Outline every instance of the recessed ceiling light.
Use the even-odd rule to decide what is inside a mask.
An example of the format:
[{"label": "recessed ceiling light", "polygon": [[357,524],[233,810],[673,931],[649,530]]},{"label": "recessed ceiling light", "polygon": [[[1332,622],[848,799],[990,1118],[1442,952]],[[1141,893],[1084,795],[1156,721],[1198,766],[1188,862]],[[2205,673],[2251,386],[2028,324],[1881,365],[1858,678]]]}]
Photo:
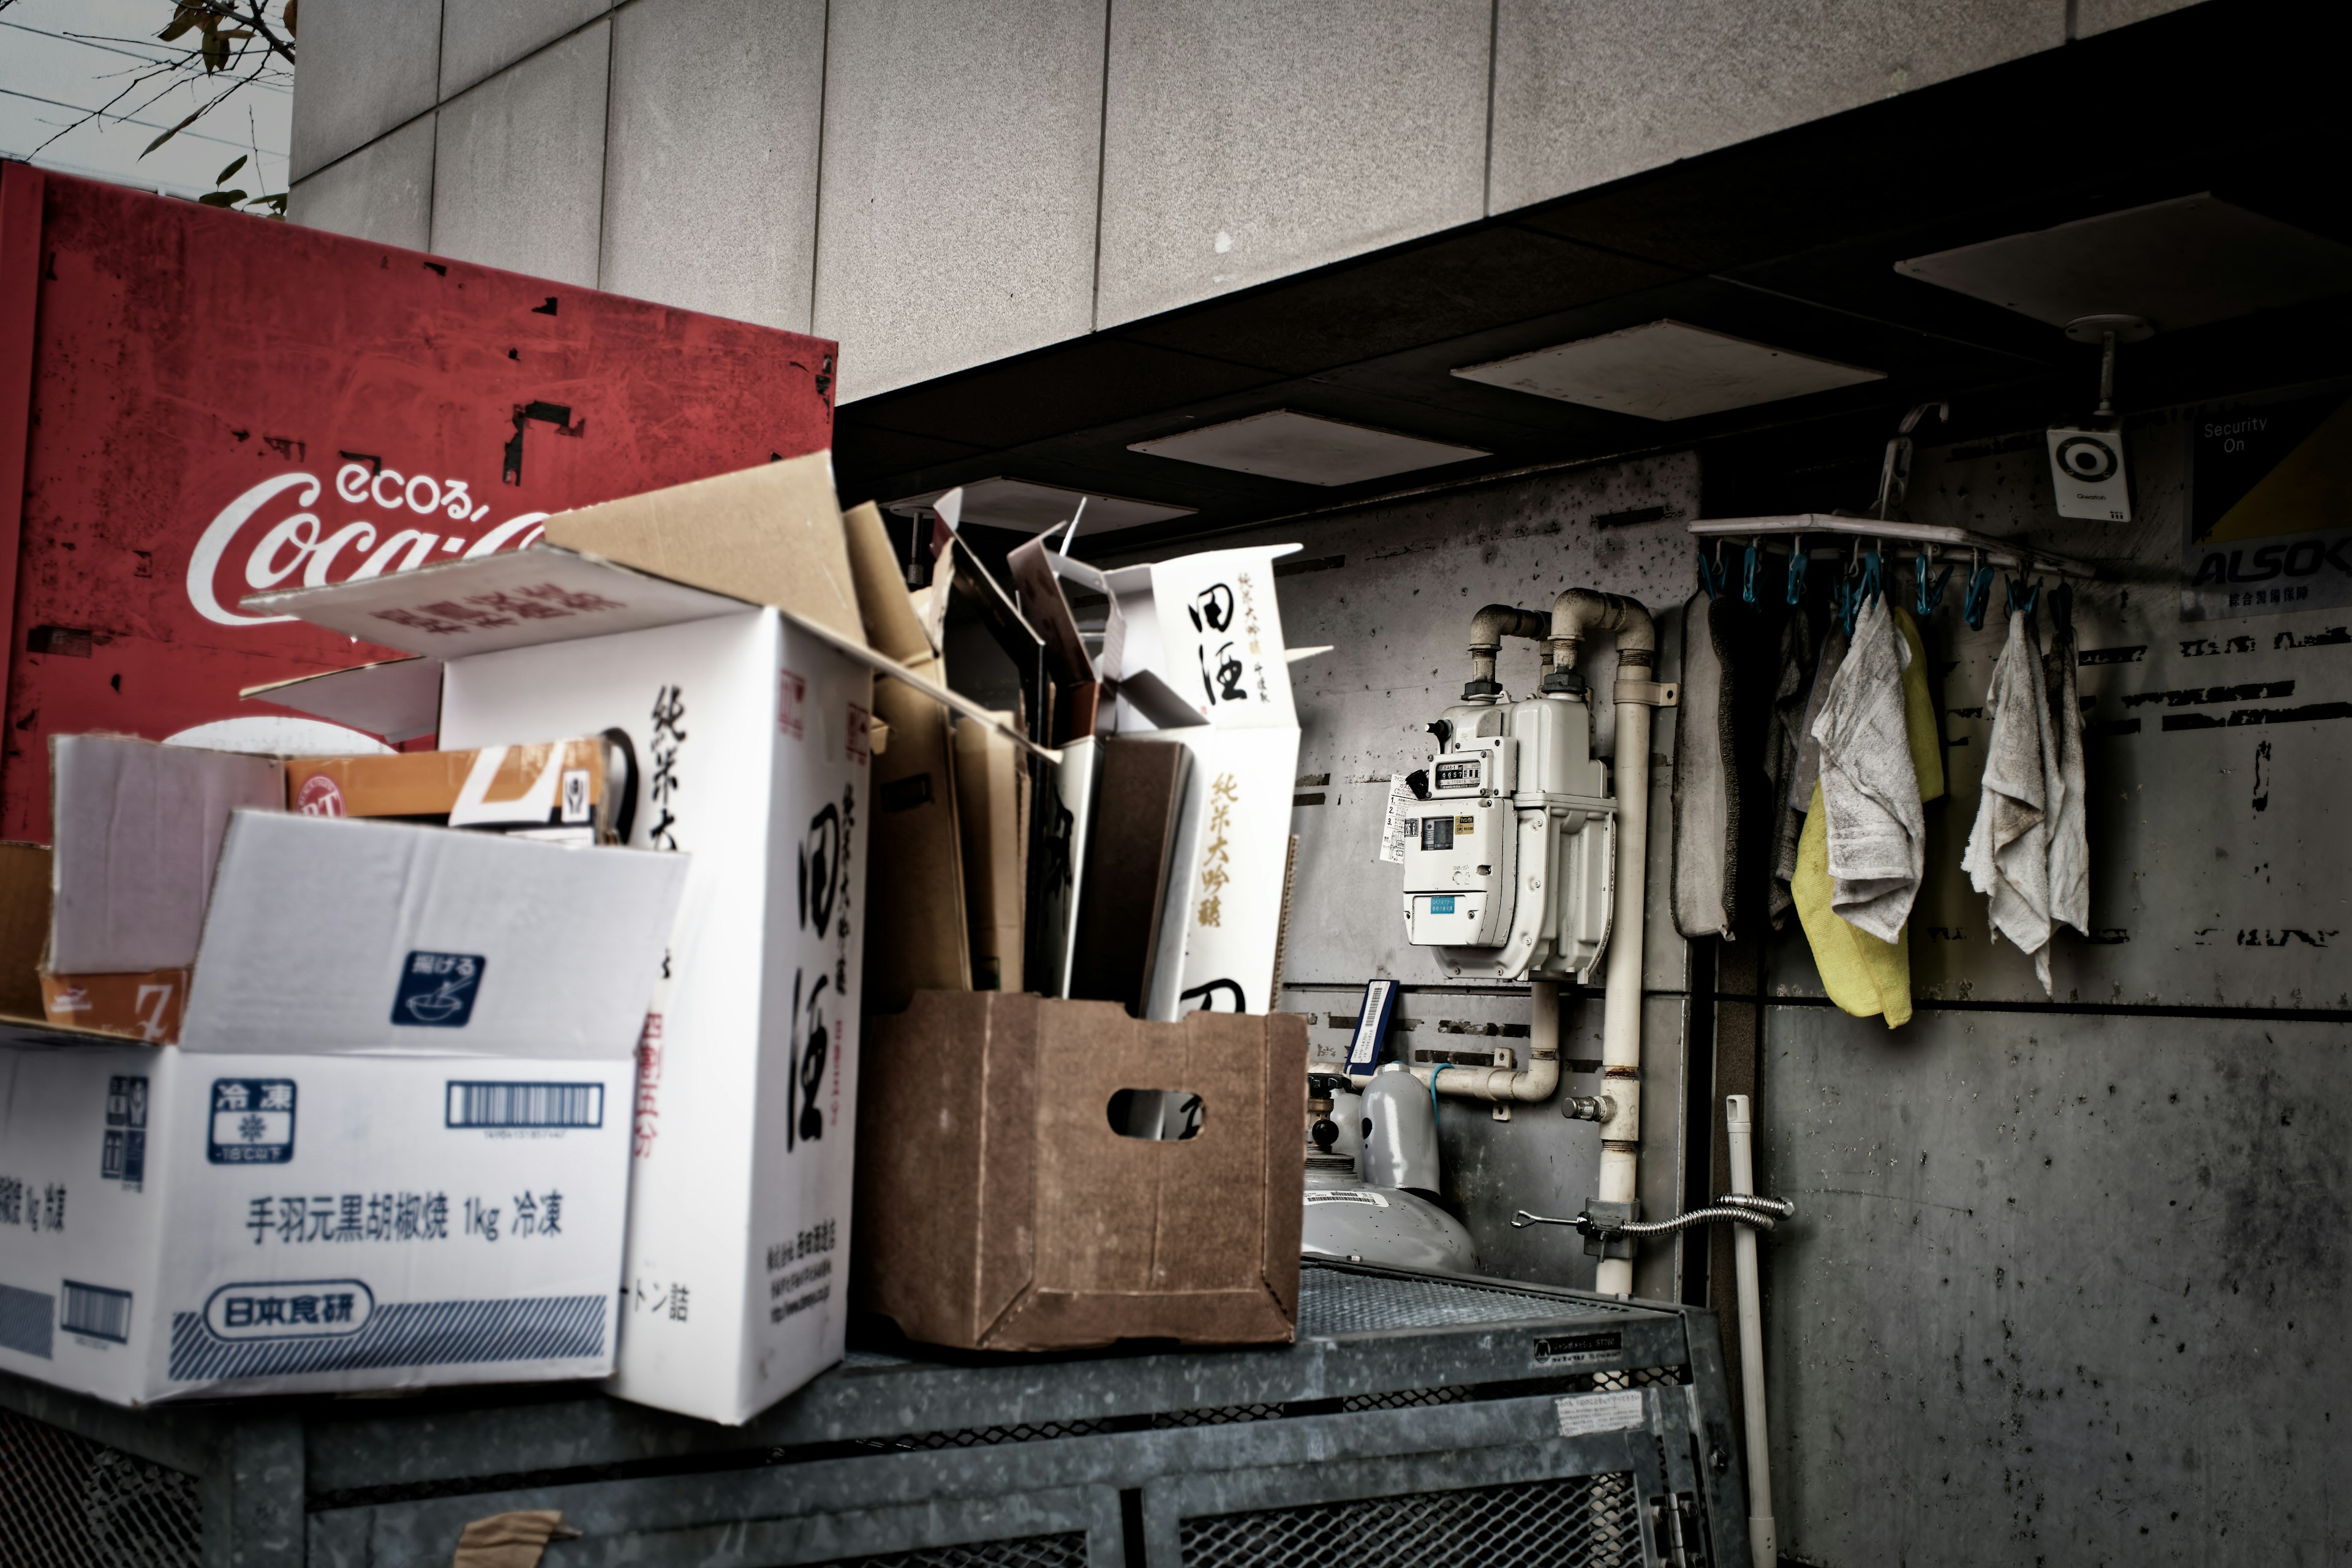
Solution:
[{"label": "recessed ceiling light", "polygon": [[1324,486],[1338,486],[1491,455],[1486,450],[1430,440],[1289,410],[1278,410],[1129,445],[1129,450],[1237,471]]},{"label": "recessed ceiling light", "polygon": [[2340,293],[2352,287],[2352,248],[2205,195],[2200,194],[1898,261],[1897,272],[2008,308],[2058,327],[2086,315],[2123,312],[2144,318],[2159,330],[2173,331]]},{"label": "recessed ceiling light", "polygon": [[[1071,521],[1083,500],[1085,509],[1080,533],[1093,535],[1191,514],[1195,509],[1077,490],[1001,476],[965,484],[961,522],[1038,534]],[[928,509],[947,492],[943,489],[884,503],[886,510],[911,516]]]},{"label": "recessed ceiling light", "polygon": [[1884,378],[1885,372],[1834,362],[1672,321],[1664,320],[1452,372],[1458,377],[1597,408],[1664,422],[1758,405]]}]

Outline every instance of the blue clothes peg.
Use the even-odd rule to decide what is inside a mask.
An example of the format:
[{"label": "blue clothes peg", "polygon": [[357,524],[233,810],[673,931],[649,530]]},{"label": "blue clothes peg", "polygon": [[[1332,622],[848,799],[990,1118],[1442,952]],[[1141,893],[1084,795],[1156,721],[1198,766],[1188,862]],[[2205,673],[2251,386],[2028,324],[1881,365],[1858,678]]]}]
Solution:
[{"label": "blue clothes peg", "polygon": [[2031,618],[2034,614],[2042,594],[2042,584],[2038,581],[2032,582],[2029,589],[2026,580],[2011,576],[2008,580],[2008,607],[2012,614],[2021,613]]},{"label": "blue clothes peg", "polygon": [[1760,608],[1758,592],[1759,569],[1763,552],[1758,543],[1752,542],[1744,552],[1741,603],[1752,609]]},{"label": "blue clothes peg", "polygon": [[1790,606],[1800,605],[1805,598],[1810,559],[1800,537],[1793,543],[1788,564],[1784,594],[1785,603]]},{"label": "blue clothes peg", "polygon": [[1916,587],[1916,614],[1923,620],[1935,613],[1956,569],[1956,565],[1948,565],[1931,579],[1930,573],[1933,567],[1933,557],[1924,551],[1917,555],[1915,567]]},{"label": "blue clothes peg", "polygon": [[1853,579],[1841,579],[1831,590],[1831,612],[1844,635],[1850,639],[1864,603],[1860,584]]},{"label": "blue clothes peg", "polygon": [[1699,585],[1708,595],[1711,600],[1720,595],[1727,584],[1727,573],[1719,560],[1712,562],[1703,551],[1696,559],[1696,570]]},{"label": "blue clothes peg", "polygon": [[1885,569],[1885,556],[1882,549],[1860,557],[1861,571],[1856,606],[1876,600],[1882,595]]},{"label": "blue clothes peg", "polygon": [[2070,584],[2061,583],[2051,586],[2048,596],[2050,615],[2054,637],[2070,641],[2074,636],[2073,616],[2074,592]]},{"label": "blue clothes peg", "polygon": [[1962,612],[1964,621],[1972,629],[1983,629],[1990,596],[1997,574],[1995,568],[1990,565],[1979,565],[1973,571],[1964,595]]}]

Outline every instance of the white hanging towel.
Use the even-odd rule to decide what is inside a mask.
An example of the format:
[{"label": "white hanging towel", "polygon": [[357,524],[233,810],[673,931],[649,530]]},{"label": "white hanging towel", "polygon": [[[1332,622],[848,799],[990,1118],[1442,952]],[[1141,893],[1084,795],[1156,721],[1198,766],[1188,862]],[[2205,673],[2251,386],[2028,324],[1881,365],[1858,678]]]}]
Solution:
[{"label": "white hanging towel", "polygon": [[1961,863],[1974,888],[1989,899],[1990,926],[2034,958],[2037,977],[2050,994],[2049,784],[2057,772],[2041,663],[2022,612],[2011,611],[2008,638],[1995,666],[1985,705],[1990,726],[1979,809]]},{"label": "white hanging towel", "polygon": [[2071,634],[2055,637],[2044,662],[2051,707],[2052,751],[2055,763],[2048,788],[2050,917],[2053,926],[2063,923],[2088,936],[2088,903],[2086,794],[2083,725],[2078,687],[2076,643]]},{"label": "white hanging towel", "polygon": [[1674,810],[1673,913],[1677,931],[1687,939],[1730,934],[1735,920],[1734,861],[1739,833],[1738,779],[1733,755],[1733,708],[1728,618],[1736,613],[1728,596],[1717,600],[1700,591],[1685,605],[1682,620],[1681,703],[1677,712],[1672,795]]},{"label": "white hanging towel", "polygon": [[1907,735],[1902,677],[1911,657],[1883,595],[1866,604],[1856,620],[1850,649],[1837,669],[1811,731],[1820,747],[1820,776],[1833,911],[1857,929],[1889,943],[1899,939],[1910,913],[1924,869],[1926,826],[1920,791]]}]

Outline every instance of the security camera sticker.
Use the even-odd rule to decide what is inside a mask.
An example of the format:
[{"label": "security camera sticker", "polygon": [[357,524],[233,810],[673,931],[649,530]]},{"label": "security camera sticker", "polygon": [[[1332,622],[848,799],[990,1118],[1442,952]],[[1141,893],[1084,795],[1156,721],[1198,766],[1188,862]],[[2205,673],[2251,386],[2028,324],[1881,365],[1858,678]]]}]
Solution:
[{"label": "security camera sticker", "polygon": [[2055,449],[2056,458],[2061,468],[2074,479],[2088,483],[2095,483],[2111,478],[2121,466],[2118,455],[2110,439],[2096,436],[2074,435],[2063,439]]},{"label": "security camera sticker", "polygon": [[207,1157],[215,1164],[283,1164],[290,1162],[294,1150],[298,1088],[293,1080],[274,1079],[226,1079],[214,1080],[211,1088]]},{"label": "security camera sticker", "polygon": [[2119,521],[2130,520],[2130,508],[2121,434],[2116,431],[2052,428],[2046,433],[2056,510],[2060,517]]},{"label": "security camera sticker", "polygon": [[460,1028],[469,1021],[486,969],[486,957],[475,954],[411,951],[403,963],[390,1020],[395,1026]]}]

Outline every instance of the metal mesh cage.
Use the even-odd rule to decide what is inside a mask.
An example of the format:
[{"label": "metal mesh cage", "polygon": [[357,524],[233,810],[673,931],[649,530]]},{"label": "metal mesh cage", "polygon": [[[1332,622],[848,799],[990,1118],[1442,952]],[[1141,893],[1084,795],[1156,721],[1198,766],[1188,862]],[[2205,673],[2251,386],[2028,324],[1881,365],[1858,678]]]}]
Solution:
[{"label": "metal mesh cage", "polygon": [[197,1479],[7,1411],[0,1411],[0,1562],[69,1568],[192,1568],[200,1559],[201,1501]]},{"label": "metal mesh cage", "polygon": [[842,1560],[824,1564],[822,1568],[1087,1568],[1087,1536],[1082,1532],[1068,1532],[980,1542],[963,1543]]},{"label": "metal mesh cage", "polygon": [[1656,1385],[1684,1384],[1691,1380],[1691,1370],[1686,1366],[1673,1367],[1645,1367],[1592,1373],[1591,1385],[1596,1390],[1630,1390]]},{"label": "metal mesh cage", "polygon": [[905,1434],[884,1438],[854,1439],[859,1446],[884,1451],[919,1451],[990,1446],[1092,1436],[1116,1429],[1108,1421],[1077,1419],[1074,1420]]},{"label": "metal mesh cage", "polygon": [[1301,1273],[1297,1332],[1300,1339],[1391,1330],[1441,1328],[1470,1323],[1566,1319],[1606,1314],[1617,1309],[1612,1305],[1446,1279],[1367,1274],[1309,1265]]},{"label": "metal mesh cage", "polygon": [[1177,1429],[1280,1418],[1286,1414],[1279,1404],[1252,1404],[1156,1413],[1150,1419],[1154,1429]]},{"label": "metal mesh cage", "polygon": [[1430,1406],[1461,1402],[1473,1398],[1473,1389],[1464,1386],[1437,1386],[1384,1393],[1351,1395],[1341,1399],[1340,1408],[1348,1413]]},{"label": "metal mesh cage", "polygon": [[1185,1519],[1179,1527],[1181,1556],[1186,1568],[1303,1568],[1304,1564],[1353,1561],[1402,1565],[1477,1564],[1482,1568],[1612,1568],[1641,1563],[1643,1556],[1631,1476],[1608,1474]]}]

